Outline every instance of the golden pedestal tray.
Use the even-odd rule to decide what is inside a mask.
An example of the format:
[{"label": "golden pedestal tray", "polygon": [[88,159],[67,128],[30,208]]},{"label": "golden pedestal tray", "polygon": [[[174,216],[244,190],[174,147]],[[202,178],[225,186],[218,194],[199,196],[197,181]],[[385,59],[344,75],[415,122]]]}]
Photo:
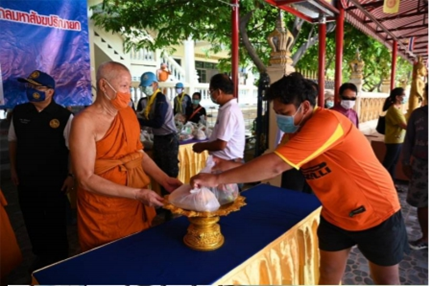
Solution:
[{"label": "golden pedestal tray", "polygon": [[216,250],[222,246],[224,242],[224,237],[221,233],[219,224],[217,223],[220,216],[226,216],[230,213],[239,210],[242,206],[246,205],[244,196],[239,195],[233,203],[222,205],[217,211],[211,212],[202,212],[183,209],[175,206],[170,203],[168,199],[169,195],[165,195],[165,202],[163,208],[170,210],[173,214],[179,214],[188,217],[190,224],[187,230],[187,234],[183,238],[184,243],[189,247],[195,250],[208,251]]}]

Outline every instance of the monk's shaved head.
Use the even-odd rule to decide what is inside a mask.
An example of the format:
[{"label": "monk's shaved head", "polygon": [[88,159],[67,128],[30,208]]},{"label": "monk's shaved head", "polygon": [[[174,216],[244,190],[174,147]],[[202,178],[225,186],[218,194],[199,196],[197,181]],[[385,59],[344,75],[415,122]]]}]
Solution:
[{"label": "monk's shaved head", "polygon": [[109,81],[117,77],[120,71],[125,71],[129,72],[129,69],[124,65],[118,62],[110,61],[101,64],[98,69],[96,77],[96,80],[98,83],[100,79],[103,78],[107,79]]}]

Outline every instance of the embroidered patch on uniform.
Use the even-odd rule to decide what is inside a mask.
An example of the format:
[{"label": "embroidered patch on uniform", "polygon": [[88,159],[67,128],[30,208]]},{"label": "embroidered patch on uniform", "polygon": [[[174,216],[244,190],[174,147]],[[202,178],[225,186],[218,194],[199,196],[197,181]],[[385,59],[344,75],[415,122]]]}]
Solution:
[{"label": "embroidered patch on uniform", "polygon": [[34,71],[30,76],[30,78],[38,78],[40,74],[38,71]]},{"label": "embroidered patch on uniform", "polygon": [[33,98],[35,99],[39,99],[40,98],[40,94],[35,92],[34,94],[33,92]]},{"label": "embroidered patch on uniform", "polygon": [[58,119],[52,119],[49,123],[50,127],[54,128],[58,128],[60,125],[60,123]]}]

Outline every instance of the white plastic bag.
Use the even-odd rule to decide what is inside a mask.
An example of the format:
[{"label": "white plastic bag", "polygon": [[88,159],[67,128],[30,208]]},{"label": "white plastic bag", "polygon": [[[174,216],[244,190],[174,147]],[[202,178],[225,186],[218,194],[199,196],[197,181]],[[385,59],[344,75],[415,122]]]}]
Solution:
[{"label": "white plastic bag", "polygon": [[220,206],[220,204],[214,194],[207,188],[192,189],[189,184],[185,184],[180,187],[172,192],[169,196],[169,202],[178,207],[185,209],[197,211],[201,211],[212,212],[218,210]]},{"label": "white plastic bag", "polygon": [[[216,187],[214,187],[210,188],[211,192],[213,192],[219,203],[222,205],[235,201],[238,196],[239,192],[238,185],[236,184],[220,184]],[[215,163],[211,154],[207,158],[206,165],[204,169],[202,169],[201,173],[215,173],[211,171],[213,167],[214,167]]]}]

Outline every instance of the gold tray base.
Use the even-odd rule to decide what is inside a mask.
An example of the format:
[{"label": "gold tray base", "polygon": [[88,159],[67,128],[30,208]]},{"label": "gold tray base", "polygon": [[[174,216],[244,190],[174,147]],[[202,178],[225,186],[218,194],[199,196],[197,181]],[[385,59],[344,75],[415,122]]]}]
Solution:
[{"label": "gold tray base", "polygon": [[184,236],[183,240],[186,245],[195,250],[204,251],[210,251],[215,250],[221,247],[224,243],[224,237],[220,231],[220,226],[217,222],[219,221],[219,217],[202,218],[200,217],[190,217],[188,218],[191,223],[187,230],[187,234]]},{"label": "gold tray base", "polygon": [[185,244],[192,249],[200,251],[212,251],[221,247],[224,243],[224,236],[222,235],[220,226],[218,223],[220,216],[225,216],[234,211],[238,211],[243,206],[247,204],[244,201],[245,197],[239,195],[233,203],[221,206],[219,210],[212,212],[200,212],[182,209],[171,204],[168,199],[168,194],[165,198],[165,203],[164,208],[169,210],[173,213],[187,216],[190,222],[187,232],[183,239]]}]

